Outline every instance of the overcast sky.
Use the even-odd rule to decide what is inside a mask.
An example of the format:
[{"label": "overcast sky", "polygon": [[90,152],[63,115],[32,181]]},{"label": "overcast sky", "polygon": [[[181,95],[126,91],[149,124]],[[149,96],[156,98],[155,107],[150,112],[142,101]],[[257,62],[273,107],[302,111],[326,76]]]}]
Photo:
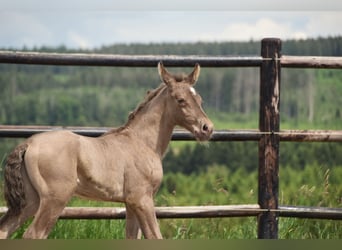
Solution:
[{"label": "overcast sky", "polygon": [[240,0],[236,1],[210,0],[203,1],[199,0],[134,0],[119,1],[115,0],[60,0],[56,1],[42,0],[0,0],[0,48],[5,49],[10,48],[19,49],[25,46],[29,48],[44,46],[54,47],[64,45],[70,48],[78,48],[89,49],[117,43],[143,43],[215,41],[239,41],[258,40],[264,37],[278,37],[284,39],[293,39],[322,37],[342,35],[342,0],[284,0],[283,4],[276,0]]}]

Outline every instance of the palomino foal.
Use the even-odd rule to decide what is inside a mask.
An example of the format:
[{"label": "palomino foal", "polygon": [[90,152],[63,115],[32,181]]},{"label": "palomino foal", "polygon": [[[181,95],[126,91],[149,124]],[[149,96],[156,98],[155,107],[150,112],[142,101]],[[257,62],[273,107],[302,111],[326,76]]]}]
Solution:
[{"label": "palomino foal", "polygon": [[158,67],[159,74],[163,82],[158,88],[148,93],[144,101],[129,116],[127,123],[122,127],[114,129],[99,137],[93,138],[82,136],[63,130],[41,133],[31,137],[16,147],[8,157],[6,165],[4,178],[5,186],[4,191],[8,209],[7,213],[0,219],[0,238],[7,238],[30,217],[35,217],[24,234],[24,238],[46,238],[70,199],[74,195],[97,200],[117,202],[124,202],[126,207],[126,238],[138,238],[141,230],[145,238],[149,239],[162,237],[156,218],[153,197],[160,185],[163,173],[162,166],[162,159],[169,143],[174,127],[179,125],[190,131],[199,141],[208,140],[213,132],[213,125],[202,109],[200,96],[193,87],[199,77],[200,67],[198,63],[191,74],[179,76],[172,75],[159,62]]}]

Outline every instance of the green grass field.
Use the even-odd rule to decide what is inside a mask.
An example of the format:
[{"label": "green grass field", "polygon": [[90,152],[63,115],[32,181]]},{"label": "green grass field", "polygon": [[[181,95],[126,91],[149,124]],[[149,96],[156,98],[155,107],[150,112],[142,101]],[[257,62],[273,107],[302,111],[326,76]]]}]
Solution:
[{"label": "green grass field", "polygon": [[[181,174],[168,174],[164,176],[163,184],[155,200],[157,206],[207,205],[257,204],[257,173],[247,173],[243,170],[232,173],[225,166],[212,166],[206,172],[188,176]],[[342,174],[342,167],[330,169],[319,166],[308,166],[299,171],[290,167],[283,167],[280,171],[280,186],[279,199],[281,205],[317,206],[342,208],[342,187],[339,182],[339,178]],[[163,219],[159,220],[163,236],[168,239],[257,239],[257,222],[255,217],[245,217],[243,218],[220,218],[198,219]],[[59,220],[49,237],[53,239],[123,239],[125,235],[125,220]],[[284,239],[342,239],[342,221],[288,218],[280,217],[279,222],[279,238]],[[98,202],[76,199],[70,202],[69,206],[111,206],[111,203]],[[12,238],[20,238],[28,223],[17,232]],[[123,206],[117,203],[113,206]],[[2,200],[1,205],[5,205]]]}]

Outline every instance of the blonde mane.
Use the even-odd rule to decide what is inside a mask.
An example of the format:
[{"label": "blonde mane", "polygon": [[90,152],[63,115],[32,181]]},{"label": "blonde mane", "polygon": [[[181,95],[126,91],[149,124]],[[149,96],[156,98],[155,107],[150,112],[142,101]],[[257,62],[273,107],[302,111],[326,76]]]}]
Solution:
[{"label": "blonde mane", "polygon": [[130,125],[129,124],[142,109],[152,100],[163,90],[166,86],[163,82],[159,87],[153,90],[148,91],[146,96],[145,97],[144,101],[139,104],[134,111],[131,112],[128,117],[128,121],[127,121],[126,125]]},{"label": "blonde mane", "polygon": [[161,83],[160,86],[155,89],[147,91],[147,94],[142,102],[136,107],[134,111],[130,112],[129,117],[128,115],[128,120],[124,125],[117,128],[114,128],[103,134],[103,136],[109,134],[118,133],[122,131],[127,128],[130,124],[135,118],[138,113],[149,103],[167,86],[163,83]]}]

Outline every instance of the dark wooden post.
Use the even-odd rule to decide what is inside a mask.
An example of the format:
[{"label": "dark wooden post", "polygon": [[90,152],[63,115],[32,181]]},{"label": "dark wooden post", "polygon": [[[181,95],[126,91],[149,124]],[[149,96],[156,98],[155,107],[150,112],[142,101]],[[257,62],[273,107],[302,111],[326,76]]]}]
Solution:
[{"label": "dark wooden post", "polygon": [[[259,175],[258,202],[261,208],[270,210],[278,208],[279,170],[279,135],[272,132],[279,132],[279,115],[280,93],[280,62],[281,40],[273,38],[267,38],[262,40],[261,55],[264,59],[260,69],[260,102],[259,125],[260,132],[265,132],[259,141]],[[272,211],[262,212],[258,217],[258,239],[274,239],[278,238],[278,217],[276,212]]]}]

